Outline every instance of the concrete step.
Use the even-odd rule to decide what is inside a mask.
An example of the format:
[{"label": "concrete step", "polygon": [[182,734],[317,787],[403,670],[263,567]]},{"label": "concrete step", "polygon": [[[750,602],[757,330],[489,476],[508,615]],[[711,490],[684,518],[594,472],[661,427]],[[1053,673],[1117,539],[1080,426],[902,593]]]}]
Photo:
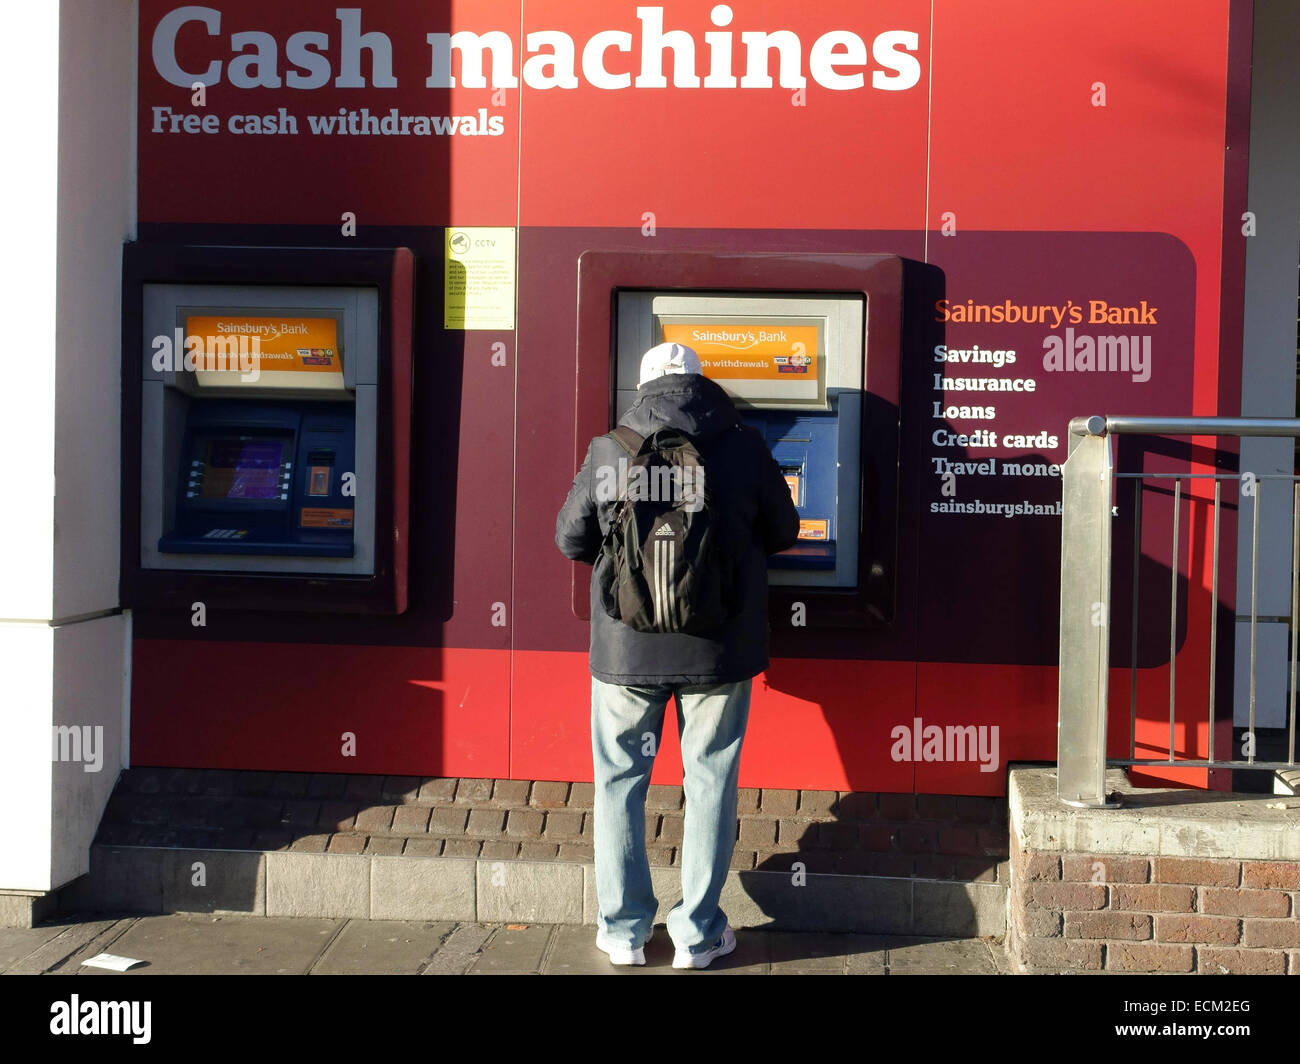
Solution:
[{"label": "concrete step", "polygon": [[[217,770],[134,768],[123,774],[108,804],[94,842],[108,845],[491,859],[593,861],[593,784],[507,779],[463,779]],[[732,869],[787,872],[799,863],[809,873],[1007,883],[1008,835],[1005,798],[740,788]],[[650,786],[645,803],[645,842],[651,867],[681,867],[685,806],[682,786]]]},{"label": "concrete step", "polygon": [[[596,921],[594,865],[583,861],[473,858],[377,854],[96,844],[91,849],[89,873],[64,887],[58,895],[62,912],[106,912],[151,915],[178,913],[245,914],[254,916],[589,925]],[[774,930],[1000,938],[1006,929],[1007,890],[1004,883],[804,872],[795,870],[732,870],[720,901],[733,927]],[[661,923],[681,895],[679,867],[653,867],[651,871]]]}]

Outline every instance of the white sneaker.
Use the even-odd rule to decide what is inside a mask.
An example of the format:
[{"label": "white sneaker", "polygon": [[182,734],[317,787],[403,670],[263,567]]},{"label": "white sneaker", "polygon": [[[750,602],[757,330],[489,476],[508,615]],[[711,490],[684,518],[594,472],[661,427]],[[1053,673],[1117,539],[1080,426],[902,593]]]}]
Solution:
[{"label": "white sneaker", "polygon": [[[602,934],[598,932],[596,941],[597,947],[608,955],[612,964],[622,966],[645,966],[644,946],[634,949],[609,943],[603,938]],[[652,926],[644,942],[649,943],[653,937],[654,930]]]},{"label": "white sneaker", "polygon": [[728,924],[719,940],[708,950],[698,953],[691,953],[680,949],[676,951],[672,966],[676,969],[702,969],[708,967],[715,958],[727,955],[735,950],[737,944],[733,929]]}]

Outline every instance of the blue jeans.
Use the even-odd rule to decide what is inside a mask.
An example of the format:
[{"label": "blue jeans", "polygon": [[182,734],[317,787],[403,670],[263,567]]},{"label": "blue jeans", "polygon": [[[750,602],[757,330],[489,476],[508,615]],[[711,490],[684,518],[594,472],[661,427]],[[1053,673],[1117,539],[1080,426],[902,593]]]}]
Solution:
[{"label": "blue jeans", "polygon": [[675,695],[684,777],[685,807],[681,862],[682,900],[667,913],[667,928],[677,950],[704,952],[720,938],[728,922],[718,903],[736,842],[738,765],[748,716],[752,679],[728,684],[628,686],[607,684],[592,677],[592,733],[594,768],[594,852],[599,934],[608,943],[635,949],[642,945],[652,926],[659,905],[653,891],[645,844],[645,800],[668,700]]}]

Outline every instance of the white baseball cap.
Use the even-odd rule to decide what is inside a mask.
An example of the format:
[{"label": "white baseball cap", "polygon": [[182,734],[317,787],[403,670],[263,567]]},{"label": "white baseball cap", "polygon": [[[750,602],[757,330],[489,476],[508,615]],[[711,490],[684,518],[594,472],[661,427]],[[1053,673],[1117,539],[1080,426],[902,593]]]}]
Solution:
[{"label": "white baseball cap", "polygon": [[669,374],[701,373],[701,362],[699,356],[693,349],[677,343],[666,342],[651,348],[644,355],[641,362],[639,387],[661,376]]}]

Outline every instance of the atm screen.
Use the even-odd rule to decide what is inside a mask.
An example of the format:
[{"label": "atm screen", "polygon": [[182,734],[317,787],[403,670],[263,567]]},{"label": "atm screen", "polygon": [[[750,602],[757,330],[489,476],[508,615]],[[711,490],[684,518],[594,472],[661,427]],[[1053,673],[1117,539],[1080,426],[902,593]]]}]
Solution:
[{"label": "atm screen", "polygon": [[201,494],[206,498],[271,500],[280,496],[279,479],[285,441],[273,439],[218,438],[209,441],[203,470]]},{"label": "atm screen", "polygon": [[254,404],[223,399],[202,399],[190,407],[187,443],[173,526],[159,537],[159,552],[181,554],[211,553],[288,556],[354,557],[354,504],[344,493],[344,477],[353,473],[355,442],[350,405],[294,402]]}]

